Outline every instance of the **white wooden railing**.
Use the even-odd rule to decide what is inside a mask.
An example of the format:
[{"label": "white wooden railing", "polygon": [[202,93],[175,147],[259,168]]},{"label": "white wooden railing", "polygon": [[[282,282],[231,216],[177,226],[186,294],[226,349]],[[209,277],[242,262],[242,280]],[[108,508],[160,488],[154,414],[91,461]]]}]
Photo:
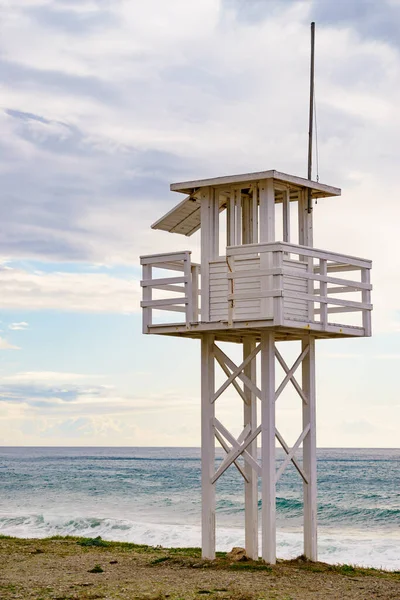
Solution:
[{"label": "white wooden railing", "polygon": [[[227,247],[228,278],[228,321],[234,322],[236,306],[251,301],[258,304],[259,318],[273,318],[275,325],[282,325],[289,319],[307,322],[320,322],[324,328],[329,324],[340,324],[344,313],[361,313],[361,325],[364,329],[364,335],[371,336],[371,293],[370,272],[372,265],[371,261],[363,259],[303,246],[282,242]],[[259,267],[251,270],[243,268],[243,261],[246,257],[257,260]],[[257,288],[243,289],[245,280],[260,281]],[[345,295],[350,293],[357,298],[349,300]],[[342,314],[339,320],[331,315]],[[352,273],[351,278],[343,273]]]},{"label": "white wooden railing", "polygon": [[[191,251],[143,256],[139,258],[142,266],[142,277],[141,286],[143,290],[143,299],[141,303],[143,318],[143,332],[148,334],[149,328],[153,323],[153,310],[184,313],[184,324],[188,325],[192,322],[197,322],[199,318],[199,285],[200,265],[191,262]],[[154,270],[161,270],[161,276],[164,270],[177,272],[171,277],[154,277]],[[158,299],[153,296],[154,290],[158,291]]]}]

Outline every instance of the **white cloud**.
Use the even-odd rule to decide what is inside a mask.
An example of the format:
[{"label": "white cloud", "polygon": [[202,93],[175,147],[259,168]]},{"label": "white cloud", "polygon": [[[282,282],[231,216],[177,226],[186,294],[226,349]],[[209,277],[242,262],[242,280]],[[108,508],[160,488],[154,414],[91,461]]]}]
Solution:
[{"label": "white cloud", "polygon": [[12,350],[19,350],[20,348],[10,343],[5,339],[1,337],[0,338],[0,350],[7,350],[11,349]]},{"label": "white cloud", "polygon": [[[4,444],[40,445],[56,438],[58,444],[70,445],[74,443],[116,445],[175,445],[177,431],[185,431],[181,442],[185,445],[192,445],[199,442],[198,414],[199,406],[198,400],[183,393],[166,392],[162,395],[132,395],[107,384],[104,377],[79,373],[43,372],[31,371],[2,377],[0,388],[0,436]],[[180,423],[177,427],[177,413]],[[152,424],[149,428],[149,419]]]},{"label": "white cloud", "polygon": [[26,372],[20,372],[10,375],[6,375],[2,377],[2,382],[7,383],[52,385],[57,384],[59,385],[64,384],[82,384],[82,382],[87,382],[91,380],[98,380],[103,378],[98,375],[92,375],[66,372],[44,371],[28,371]]},{"label": "white cloud", "polygon": [[93,312],[133,313],[139,310],[139,285],[137,281],[123,279],[100,273],[67,273],[63,272],[47,273],[32,273],[19,269],[7,267],[0,270],[0,308],[18,310],[47,310]]},{"label": "white cloud", "polygon": [[12,323],[9,325],[9,329],[14,330],[26,330],[29,326],[27,322],[25,322],[21,321],[23,322],[18,322]]}]

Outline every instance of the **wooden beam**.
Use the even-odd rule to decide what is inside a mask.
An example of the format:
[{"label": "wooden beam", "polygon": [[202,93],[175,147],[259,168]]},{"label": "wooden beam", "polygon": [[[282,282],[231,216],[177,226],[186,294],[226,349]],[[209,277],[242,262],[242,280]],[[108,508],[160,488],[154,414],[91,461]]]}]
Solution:
[{"label": "wooden beam", "polygon": [[261,407],[262,451],[262,557],[265,562],[275,565],[276,559],[276,493],[275,470],[275,367],[274,336],[273,332],[262,331],[261,336],[261,388],[262,392]]},{"label": "wooden beam", "polygon": [[246,450],[247,447],[254,441],[261,431],[261,426],[249,434],[249,428],[244,428],[237,441],[232,435],[222,424],[219,420],[214,418],[214,424],[216,429],[219,430],[232,445],[232,449],[215,473],[212,478],[212,482],[215,483],[219,478],[240,455],[242,455],[245,461],[249,462],[256,471],[260,472],[260,466]]},{"label": "wooden beam", "polygon": [[258,219],[258,184],[259,183],[255,182],[252,187],[252,243],[258,243],[258,234],[259,230]]},{"label": "wooden beam", "polygon": [[[243,246],[227,247],[227,255],[231,256],[239,254],[256,254],[262,252],[267,252],[280,251],[291,254],[295,254],[313,257],[318,259],[321,258],[339,263],[338,265],[328,265],[328,273],[330,268],[338,266],[351,267],[351,270],[356,270],[359,268],[372,268],[372,261],[348,255],[345,255],[316,248],[312,248],[299,244],[295,244],[273,241],[268,243],[261,240],[259,244],[250,244]],[[318,273],[318,267],[314,270]]]},{"label": "wooden beam", "polygon": [[[362,283],[366,286],[362,293],[362,300],[363,304],[370,304],[371,299],[370,286],[370,270],[365,268],[361,270],[361,275]],[[371,326],[371,313],[367,310],[363,309],[362,321],[366,336],[370,337],[372,333]]]},{"label": "wooden beam", "polygon": [[253,291],[243,292],[237,292],[232,294],[228,294],[227,299],[230,300],[236,300],[261,299],[268,299],[278,297],[283,297],[283,289],[270,289],[270,290],[259,292],[260,291],[251,292]]},{"label": "wooden beam", "polygon": [[219,215],[220,211],[219,200],[219,193],[218,189],[212,188],[211,196],[212,202],[212,210],[211,217],[212,221],[211,226],[212,248],[212,258],[217,258],[219,255]]},{"label": "wooden beam", "polygon": [[[193,314],[193,305],[192,282],[192,273],[190,259],[189,255],[184,261],[184,270],[185,282],[184,286],[185,288],[184,292],[187,300],[186,305],[186,323],[188,326],[190,322],[194,321]],[[198,303],[198,299],[196,296],[195,302]]]},{"label": "wooden beam", "polygon": [[[222,359],[232,372],[232,376],[235,372],[235,378],[237,377],[251,389],[253,393],[255,393],[258,398],[261,398],[261,391],[242,371],[245,365],[244,363],[245,361],[247,365],[247,358],[240,367],[237,367],[233,361],[217,346],[215,346],[215,352]],[[260,343],[255,350],[257,354],[261,349]],[[227,386],[226,384],[225,390]]]},{"label": "wooden beam", "polygon": [[[141,287],[154,287],[166,285],[177,284],[185,284],[186,278],[182,276],[180,277],[159,278],[151,279],[152,278],[143,279],[140,283]],[[185,288],[180,288],[183,289]]]},{"label": "wooden beam", "polygon": [[254,181],[274,179],[285,183],[289,183],[300,188],[311,188],[315,193],[319,192],[321,196],[339,196],[342,191],[338,188],[323,184],[300,177],[291,175],[274,170],[258,172],[212,178],[175,183],[170,184],[170,190],[188,194],[192,193],[194,189],[211,186],[228,185],[234,185],[240,183],[244,185]]},{"label": "wooden beam", "polygon": [[199,294],[201,294],[201,290],[199,288],[200,266],[192,263],[191,268],[192,292],[193,314],[193,322],[198,322],[200,313],[199,306]]},{"label": "wooden beam", "polygon": [[[252,465],[246,462],[244,468],[247,479],[245,486],[245,545],[246,555],[253,560],[258,560],[258,473],[254,471]],[[244,391],[245,401],[243,405],[243,424],[245,428],[249,424],[251,432],[257,429],[257,397],[248,386],[244,385]],[[256,339],[254,338],[248,338],[243,341],[243,362],[253,352],[256,347]],[[256,361],[252,360],[244,369],[244,373],[256,386]],[[248,453],[257,462],[257,438],[248,446]]]},{"label": "wooden beam", "polygon": [[320,303],[331,304],[347,307],[352,307],[360,309],[372,310],[373,306],[372,304],[341,299],[329,297],[319,296],[315,296],[311,294],[306,294],[294,292],[288,291],[290,290],[285,290],[284,297],[300,299],[309,300]]},{"label": "wooden beam", "polygon": [[[288,371],[284,379],[276,392],[275,401],[277,400],[289,381],[291,380],[295,372],[309,351],[307,346],[300,354],[293,365]],[[283,356],[282,359],[283,361]]]},{"label": "wooden beam", "polygon": [[290,193],[288,189],[284,192],[283,201],[283,206],[282,210],[283,214],[283,242],[290,242]]},{"label": "wooden beam", "polygon": [[[327,317],[327,304],[323,302],[320,306],[320,320],[323,325],[326,326],[328,320]],[[327,263],[326,259],[320,259],[319,262],[320,276],[327,278]],[[319,295],[322,297],[327,297],[328,293],[327,292],[327,285],[326,280],[320,280],[320,286]]]},{"label": "wooden beam", "polygon": [[292,448],[287,453],[287,455],[282,463],[279,468],[276,474],[276,481],[277,483],[286,468],[290,461],[292,461],[294,457],[296,452],[300,446],[306,436],[310,430],[310,425],[308,424],[300,435]]},{"label": "wooden beam", "polygon": [[242,211],[241,192],[241,188],[235,188],[235,201],[236,223],[236,244],[241,246],[242,242]]},{"label": "wooden beam", "polygon": [[[273,301],[273,312],[274,324],[279,327],[283,322],[284,304],[284,281],[283,274],[277,273],[272,277],[272,288],[282,293],[275,295]],[[272,265],[274,269],[278,271],[283,270],[283,252],[272,252]]]},{"label": "wooden beam", "polygon": [[[225,441],[221,434],[220,434],[218,430],[215,429],[214,433],[216,438],[220,444],[227,454],[231,452],[231,449]],[[237,461],[233,461],[234,465],[242,476],[246,483],[247,482],[249,481],[247,476],[245,472],[241,466]]]},{"label": "wooden beam", "polygon": [[[308,483],[308,479],[306,474],[300,465],[295,457],[293,456],[291,460],[293,464],[302,478],[305,483]],[[277,429],[276,428],[275,434],[277,439],[286,453],[287,455],[290,451],[289,447],[286,443],[284,439],[281,435]]]},{"label": "wooden beam", "polygon": [[201,285],[201,311],[202,321],[208,322],[210,321],[209,288],[209,265],[210,261],[213,257],[211,253],[211,222],[212,214],[210,198],[210,188],[203,188],[201,195],[201,271],[202,282]]},{"label": "wooden beam", "polygon": [[185,252],[164,253],[151,255],[141,256],[140,259],[140,264],[143,265],[158,263],[162,264],[163,262],[167,263],[177,261],[182,261],[186,259],[187,255],[191,255],[191,251],[183,251]]},{"label": "wooden beam", "polygon": [[206,559],[215,559],[215,487],[212,482],[212,478],[214,474],[215,462],[214,407],[212,400],[214,393],[215,382],[214,367],[213,346],[214,340],[212,334],[203,334],[201,340],[201,451],[202,473],[202,557]]},{"label": "wooden beam", "polygon": [[[152,312],[151,307],[142,307],[142,330],[145,335],[149,332],[149,328],[152,324]],[[151,280],[152,274],[152,266],[147,264],[142,266],[142,276],[144,280]],[[151,302],[152,298],[152,289],[149,287],[145,287],[143,290],[143,302]]]},{"label": "wooden beam", "polygon": [[[227,366],[225,364],[218,355],[219,354],[215,353],[215,357],[217,361],[227,377],[229,378],[231,377],[231,373]],[[247,400],[246,396],[235,379],[234,378],[231,382],[237,392],[246,404]]]},{"label": "wooden beam", "polygon": [[175,298],[169,298],[153,300],[145,300],[140,303],[142,308],[162,308],[166,309],[170,304],[171,306],[183,304],[187,304],[187,297],[177,297]]},{"label": "wooden beam", "polygon": [[305,430],[308,426],[309,430],[303,442],[303,467],[307,475],[308,483],[303,483],[304,509],[304,555],[309,559],[313,561],[317,561],[317,469],[316,446],[316,403],[315,380],[315,339],[312,335],[302,341],[302,345],[303,351],[308,345],[309,351],[302,363],[302,385],[308,399],[308,403],[303,403],[303,430]]},{"label": "wooden beam", "polygon": [[[308,403],[308,398],[307,396],[302,389],[295,378],[292,373],[290,380],[290,381],[302,399],[304,403]],[[289,374],[290,370],[282,356],[279,351],[275,345],[275,354],[279,362],[286,374],[287,375]]]},{"label": "wooden beam", "polygon": [[[275,242],[275,200],[274,183],[272,179],[268,179],[260,181],[259,186],[259,208],[260,230],[260,244]],[[273,299],[264,295],[260,301],[260,316],[263,317],[273,316]],[[273,258],[271,253],[260,253],[260,269],[271,269],[273,266]],[[260,278],[260,289],[262,294],[268,293],[273,287],[273,281],[271,276],[264,276]]]}]

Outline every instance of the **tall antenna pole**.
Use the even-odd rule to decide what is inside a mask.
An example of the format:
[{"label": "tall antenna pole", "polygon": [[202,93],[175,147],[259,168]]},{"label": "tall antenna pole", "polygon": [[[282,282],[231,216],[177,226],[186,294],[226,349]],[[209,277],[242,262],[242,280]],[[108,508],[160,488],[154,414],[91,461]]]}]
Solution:
[{"label": "tall antenna pole", "polygon": [[[313,124],[314,102],[314,66],[315,44],[315,22],[311,22],[311,53],[310,76],[310,89],[309,112],[309,127],[308,150],[308,174],[307,176],[310,181],[312,178],[312,153],[313,131]],[[311,188],[309,188],[308,193],[308,213],[311,213],[312,209],[312,197]]]}]

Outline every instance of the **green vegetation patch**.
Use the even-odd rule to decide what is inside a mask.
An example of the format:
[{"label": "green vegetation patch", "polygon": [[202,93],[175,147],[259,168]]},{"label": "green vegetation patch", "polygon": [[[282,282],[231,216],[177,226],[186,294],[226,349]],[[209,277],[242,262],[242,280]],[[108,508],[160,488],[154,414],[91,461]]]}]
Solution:
[{"label": "green vegetation patch", "polygon": [[101,566],[102,565],[96,564],[92,569],[87,572],[94,573],[103,573],[104,571]]},{"label": "green vegetation patch", "polygon": [[202,549],[193,547],[181,548],[169,548],[167,549],[159,547],[155,547],[158,549],[162,549],[165,553],[166,550],[170,556],[182,556],[186,558],[201,558],[201,550]]},{"label": "green vegetation patch", "polygon": [[322,573],[331,572],[336,572],[342,575],[351,576],[364,576],[387,577],[397,579],[400,572],[392,571],[387,571],[370,567],[360,567],[356,565],[346,564],[340,564],[334,565],[321,562],[314,562],[309,560],[303,554],[295,559],[287,561],[278,561],[278,564],[292,564],[303,570]]},{"label": "green vegetation patch", "polygon": [[153,560],[152,560],[150,564],[154,564],[152,565],[163,563],[170,560],[170,557],[168,556],[161,556],[163,557],[159,557]]},{"label": "green vegetation patch", "polygon": [[273,568],[270,566],[262,562],[248,561],[244,562],[234,562],[229,565],[229,569],[235,571],[248,571],[252,572],[259,571],[273,572]]},{"label": "green vegetation patch", "polygon": [[335,570],[336,571],[344,575],[353,575],[357,574],[357,569],[351,565],[345,564],[341,565],[338,565]]},{"label": "green vegetation patch", "polygon": [[84,547],[89,547],[93,546],[98,547],[109,547],[110,543],[102,539],[101,536],[99,536],[95,538],[80,538],[76,543],[81,546]]}]

